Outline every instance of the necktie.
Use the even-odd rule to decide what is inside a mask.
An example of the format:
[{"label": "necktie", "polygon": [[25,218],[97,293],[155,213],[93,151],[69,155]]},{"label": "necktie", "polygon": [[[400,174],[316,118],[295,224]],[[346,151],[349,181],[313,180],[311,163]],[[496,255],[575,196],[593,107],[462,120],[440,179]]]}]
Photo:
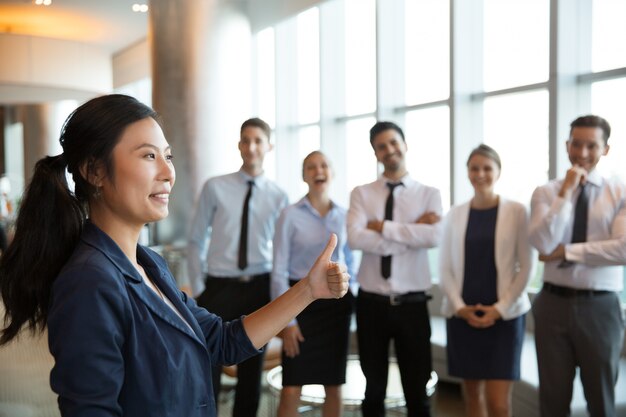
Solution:
[{"label": "necktie", "polygon": [[[389,194],[386,201],[385,210],[385,220],[392,220],[393,218],[394,197],[393,193],[395,188],[400,185],[402,185],[401,181],[400,183],[388,183],[386,184],[389,189]],[[388,279],[391,275],[391,263],[392,255],[382,256],[381,261],[381,274],[383,278]]]},{"label": "necktie", "polygon": [[[587,239],[588,206],[588,197],[586,185],[580,184],[580,192],[575,205],[573,228],[571,242],[576,243],[585,242]],[[574,263],[570,261],[564,260],[557,266],[560,268],[565,268],[573,265]]]},{"label": "necktie", "polygon": [[254,185],[254,181],[249,180],[248,183],[248,190],[244,202],[242,214],[239,246],[238,259],[238,267],[242,270],[246,268],[248,264],[247,253],[247,249],[249,213],[249,203],[252,193],[252,189]]},{"label": "necktie", "polygon": [[587,189],[586,184],[580,186],[581,188],[579,196],[578,196],[575,208],[573,228],[572,239],[572,243],[586,242],[587,238],[588,205]]}]

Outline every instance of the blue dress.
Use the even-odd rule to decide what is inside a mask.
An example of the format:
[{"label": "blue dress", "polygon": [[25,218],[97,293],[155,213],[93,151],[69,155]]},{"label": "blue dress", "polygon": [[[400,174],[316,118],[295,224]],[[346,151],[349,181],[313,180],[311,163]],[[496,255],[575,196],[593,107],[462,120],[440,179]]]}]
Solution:
[{"label": "blue dress", "polygon": [[[493,326],[483,329],[472,328],[465,320],[455,317],[447,319],[447,346],[448,370],[450,375],[466,379],[497,379],[516,380],[520,378],[520,359],[524,333],[525,315],[509,320],[498,320]],[[486,210],[470,209],[466,233],[464,275],[462,297],[467,305],[481,304],[491,305],[497,302],[497,274],[495,262],[495,232],[498,206]]]}]

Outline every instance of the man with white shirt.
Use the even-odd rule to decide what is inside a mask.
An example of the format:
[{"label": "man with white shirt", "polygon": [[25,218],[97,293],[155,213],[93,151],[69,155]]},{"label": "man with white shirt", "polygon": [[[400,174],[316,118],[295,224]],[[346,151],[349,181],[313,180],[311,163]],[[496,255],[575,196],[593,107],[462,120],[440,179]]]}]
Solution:
[{"label": "man with white shirt", "polygon": [[626,186],[621,182],[604,178],[595,168],[600,159],[609,152],[610,126],[604,118],[590,115],[577,118],[571,124],[570,136],[566,143],[569,159],[572,165],[563,179],[554,180],[534,191],[531,203],[530,242],[540,253],[540,259],[545,262],[543,278],[544,284],[533,305],[539,374],[539,394],[541,415],[545,417],[569,416],[576,367],[580,367],[580,375],[590,416],[616,416],[615,403],[615,385],[618,375],[619,360],[624,338],[624,321],[618,293],[623,288],[623,269],[620,265],[626,264]]},{"label": "man with white shirt", "polygon": [[[193,293],[199,305],[220,316],[223,320],[228,321],[253,312],[270,301],[270,273],[272,269],[272,243],[275,223],[281,211],[288,203],[287,194],[263,175],[264,155],[272,149],[269,126],[262,119],[254,118],[246,121],[241,125],[239,147],[243,164],[239,171],[210,179],[204,184],[193,215],[188,243],[188,269]],[[237,383],[232,417],[256,417],[261,389],[260,384],[264,355],[260,354],[237,365]],[[215,367],[213,374],[213,383],[216,405],[220,388],[221,367]]]},{"label": "man with white shirt", "polygon": [[389,343],[393,339],[409,417],[430,416],[430,403],[425,389],[432,369],[430,338],[431,333],[426,292],[431,286],[431,280],[427,250],[438,245],[442,232],[440,220],[442,212],[441,196],[437,189],[423,185],[409,176],[405,162],[407,147],[402,129],[392,122],[378,122],[370,129],[370,141],[377,159],[384,167],[383,175],[375,182],[357,187],[352,191],[347,221],[349,246],[364,251],[358,277],[360,288],[357,300],[357,332],[361,367],[366,378],[366,389],[362,409],[363,417],[382,417],[385,413],[384,403],[386,391],[389,356]]}]

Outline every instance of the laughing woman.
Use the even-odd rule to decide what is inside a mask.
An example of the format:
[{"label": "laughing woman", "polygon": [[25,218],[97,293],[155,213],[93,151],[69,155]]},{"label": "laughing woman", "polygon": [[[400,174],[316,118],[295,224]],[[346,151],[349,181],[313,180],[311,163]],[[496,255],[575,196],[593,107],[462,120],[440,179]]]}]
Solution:
[{"label": "laughing woman", "polygon": [[[324,417],[339,417],[342,408],[341,387],[345,380],[350,322],[353,304],[352,293],[339,300],[319,300],[309,306],[282,332],[283,346],[283,385],[277,417],[295,417],[298,413],[297,408],[299,403],[302,385],[321,384],[325,389]],[[353,272],[351,252],[347,245],[346,226],[346,210],[338,206],[329,198],[328,191],[332,176],[332,170],[326,155],[316,150],[303,160],[303,179],[310,191],[299,202],[284,209],[276,225],[274,244],[274,267],[272,277],[272,298],[282,295],[290,286],[297,285],[299,277],[312,266],[311,254],[319,252],[331,234],[337,234],[339,242],[331,260],[347,263],[349,272]]]},{"label": "laughing woman", "polygon": [[440,253],[440,278],[444,293],[443,312],[447,317],[447,350],[449,374],[463,379],[463,384],[467,415],[471,417],[507,417],[511,415],[511,395],[513,381],[520,378],[520,357],[524,334],[525,314],[531,307],[525,290],[532,267],[532,255],[527,236],[527,212],[522,204],[504,199],[495,193],[494,186],[500,175],[501,165],[499,155],[487,145],[481,145],[470,153],[467,164],[469,179],[474,189],[474,197],[468,202],[452,208],[446,219],[444,237]]},{"label": "laughing woman", "polygon": [[[167,217],[170,193],[175,181],[172,152],[152,109],[125,95],[110,95],[94,99],[82,105],[70,115],[61,132],[62,155],[40,159],[36,166],[32,180],[23,198],[17,220],[15,238],[0,261],[1,294],[6,310],[0,345],[9,343],[25,325],[34,330],[48,328],[49,347],[55,361],[50,378],[51,387],[58,395],[61,416],[131,416],[135,417],[182,416],[216,417],[211,383],[212,366],[239,362],[253,355],[310,303],[319,298],[338,298],[348,290],[348,277],[339,266],[329,261],[337,240],[333,236],[309,273],[279,299],[244,318],[227,322],[197,306],[194,300],[178,290],[164,260],[151,250],[138,245],[139,234],[145,224]],[[66,179],[66,169],[73,177],[75,189],[70,191]]]}]

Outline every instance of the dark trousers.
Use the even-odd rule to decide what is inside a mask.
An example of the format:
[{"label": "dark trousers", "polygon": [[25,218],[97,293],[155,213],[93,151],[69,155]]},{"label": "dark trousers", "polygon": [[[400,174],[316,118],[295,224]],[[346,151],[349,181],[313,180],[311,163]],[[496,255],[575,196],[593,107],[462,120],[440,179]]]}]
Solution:
[{"label": "dark trousers", "polygon": [[624,332],[624,320],[618,294],[613,292],[592,296],[563,296],[549,292],[544,289],[536,297],[533,304],[533,313],[535,320],[535,337],[539,375],[539,396],[541,416],[550,417],[564,417],[570,415],[570,404],[572,399],[573,383],[578,367],[589,414],[593,417],[615,417],[615,386],[618,375],[620,353],[622,348]]},{"label": "dark trousers", "polygon": [[362,406],[363,417],[383,417],[385,413],[384,403],[388,378],[389,344],[393,338],[408,413],[408,417],[417,417],[430,416],[430,402],[425,390],[432,368],[431,346],[430,342],[431,330],[426,301],[410,302],[393,306],[386,302],[364,297],[360,295],[357,299],[356,317],[360,362],[366,381],[365,397]]},{"label": "dark trousers", "polygon": [[[250,314],[266,304],[270,301],[270,279],[269,274],[264,274],[248,282],[241,282],[234,279],[227,279],[211,277],[207,278],[205,291],[198,297],[197,301],[199,305],[220,316],[223,320],[228,321],[239,318],[243,315]],[[261,391],[261,378],[263,366],[264,354],[260,354],[238,364],[237,369],[237,382],[235,390],[235,398],[233,408],[233,417],[256,417]],[[221,389],[221,381],[222,365],[214,366],[212,374],[215,400],[217,406],[219,393]]]}]

